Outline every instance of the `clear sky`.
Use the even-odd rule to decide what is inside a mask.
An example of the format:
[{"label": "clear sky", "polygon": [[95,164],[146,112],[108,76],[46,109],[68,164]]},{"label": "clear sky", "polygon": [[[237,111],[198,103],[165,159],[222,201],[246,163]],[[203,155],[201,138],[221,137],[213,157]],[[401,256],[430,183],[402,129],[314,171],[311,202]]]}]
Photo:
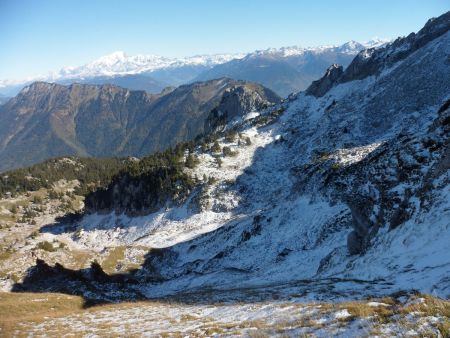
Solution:
[{"label": "clear sky", "polygon": [[64,66],[78,66],[117,50],[122,50],[129,54],[156,54],[171,57],[187,56],[198,54],[248,52],[258,49],[296,45],[307,46],[342,43],[350,40],[365,41],[374,37],[391,38],[404,35],[421,28],[428,18],[442,14],[450,9],[450,0],[249,0],[162,0],[158,1],[108,0],[0,0],[0,79],[18,79],[45,73],[51,70],[57,70]]}]

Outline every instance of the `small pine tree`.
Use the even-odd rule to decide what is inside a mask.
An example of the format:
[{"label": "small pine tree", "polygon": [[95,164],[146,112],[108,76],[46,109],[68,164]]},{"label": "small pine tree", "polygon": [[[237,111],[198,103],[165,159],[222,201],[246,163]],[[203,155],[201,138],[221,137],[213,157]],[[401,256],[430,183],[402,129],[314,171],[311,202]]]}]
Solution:
[{"label": "small pine tree", "polygon": [[230,147],[226,146],[224,147],[223,148],[223,152],[224,156],[228,156],[232,157],[237,155],[238,153],[234,151],[232,151]]},{"label": "small pine tree", "polygon": [[191,169],[195,168],[199,161],[198,160],[193,154],[189,154],[186,159],[185,166]]},{"label": "small pine tree", "polygon": [[219,153],[221,150],[221,148],[218,142],[219,141],[215,141],[212,147],[211,146],[211,151],[214,153]]},{"label": "small pine tree", "polygon": [[58,194],[54,191],[56,190],[51,189],[48,191],[48,195],[49,199],[55,200],[53,199],[58,199]]},{"label": "small pine tree", "polygon": [[204,154],[205,153],[209,150],[208,145],[204,142],[202,142],[201,146],[201,150]]},{"label": "small pine tree", "polygon": [[220,167],[221,169],[222,165],[223,162],[221,158],[217,157],[216,160],[216,162],[218,166],[219,169]]},{"label": "small pine tree", "polygon": [[230,131],[225,137],[225,141],[230,143],[235,141],[235,139],[237,135],[236,131]]},{"label": "small pine tree", "polygon": [[39,242],[36,247],[39,249],[50,252],[52,252],[56,251],[56,250],[53,245],[53,244],[47,241],[42,241],[44,242]]}]

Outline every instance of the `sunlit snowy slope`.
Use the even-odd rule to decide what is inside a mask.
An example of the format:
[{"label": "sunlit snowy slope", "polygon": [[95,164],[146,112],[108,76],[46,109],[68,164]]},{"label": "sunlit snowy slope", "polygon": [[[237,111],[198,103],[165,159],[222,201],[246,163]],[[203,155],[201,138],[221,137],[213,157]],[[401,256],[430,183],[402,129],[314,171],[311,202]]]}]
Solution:
[{"label": "sunlit snowy slope", "polygon": [[281,288],[314,299],[323,299],[387,294],[395,291],[416,289],[445,297],[449,297],[450,277],[450,145],[450,22],[448,14],[429,23],[419,33],[381,48],[362,51],[347,71],[330,80],[325,77],[321,80],[330,87],[323,96],[301,93],[278,106],[239,118],[226,127],[238,130],[234,138],[220,138],[219,144],[230,148],[228,155],[195,149],[200,162],[194,169],[185,169],[202,182],[181,205],[170,204],[149,215],[135,218],[113,214],[88,214],[77,224],[78,230],[44,235],[66,241],[71,246],[101,252],[106,246],[142,246],[162,249],[147,255],[145,262],[130,278],[141,282],[128,286],[147,297],[159,297],[176,293],[208,289]]}]

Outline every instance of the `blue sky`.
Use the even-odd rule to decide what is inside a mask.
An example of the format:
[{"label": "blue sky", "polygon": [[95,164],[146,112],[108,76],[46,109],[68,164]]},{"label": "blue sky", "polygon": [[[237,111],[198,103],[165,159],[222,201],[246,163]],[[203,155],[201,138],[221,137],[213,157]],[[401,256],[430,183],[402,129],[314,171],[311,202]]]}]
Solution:
[{"label": "blue sky", "polygon": [[374,1],[356,0],[303,1],[299,0],[183,0],[145,1],[121,0],[0,0],[0,79],[16,79],[46,73],[51,70],[57,70],[66,65],[80,65],[117,50],[122,50],[129,54],[156,54],[171,57],[228,52],[248,52],[258,49],[296,45],[307,46],[342,43],[350,40],[365,41],[375,37],[397,37],[420,29],[428,18],[442,14],[450,9],[450,0],[378,0]]}]

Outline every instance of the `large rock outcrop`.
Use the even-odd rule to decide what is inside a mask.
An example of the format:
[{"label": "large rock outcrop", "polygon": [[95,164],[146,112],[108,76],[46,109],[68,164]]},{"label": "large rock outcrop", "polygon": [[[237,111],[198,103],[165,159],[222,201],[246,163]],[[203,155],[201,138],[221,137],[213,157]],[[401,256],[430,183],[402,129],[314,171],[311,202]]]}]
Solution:
[{"label": "large rock outcrop", "polygon": [[306,94],[311,95],[318,97],[322,97],[324,95],[337,83],[338,79],[342,76],[343,72],[343,68],[341,65],[333,64],[327,70],[324,76],[320,79],[314,82],[310,85],[306,91]]},{"label": "large rock outcrop", "polygon": [[269,90],[260,86],[249,85],[245,86],[233,86],[225,91],[218,106],[211,111],[205,123],[205,132],[214,132],[218,127],[223,126],[237,118],[242,116],[250,112],[260,111],[279,101],[277,96]]}]

